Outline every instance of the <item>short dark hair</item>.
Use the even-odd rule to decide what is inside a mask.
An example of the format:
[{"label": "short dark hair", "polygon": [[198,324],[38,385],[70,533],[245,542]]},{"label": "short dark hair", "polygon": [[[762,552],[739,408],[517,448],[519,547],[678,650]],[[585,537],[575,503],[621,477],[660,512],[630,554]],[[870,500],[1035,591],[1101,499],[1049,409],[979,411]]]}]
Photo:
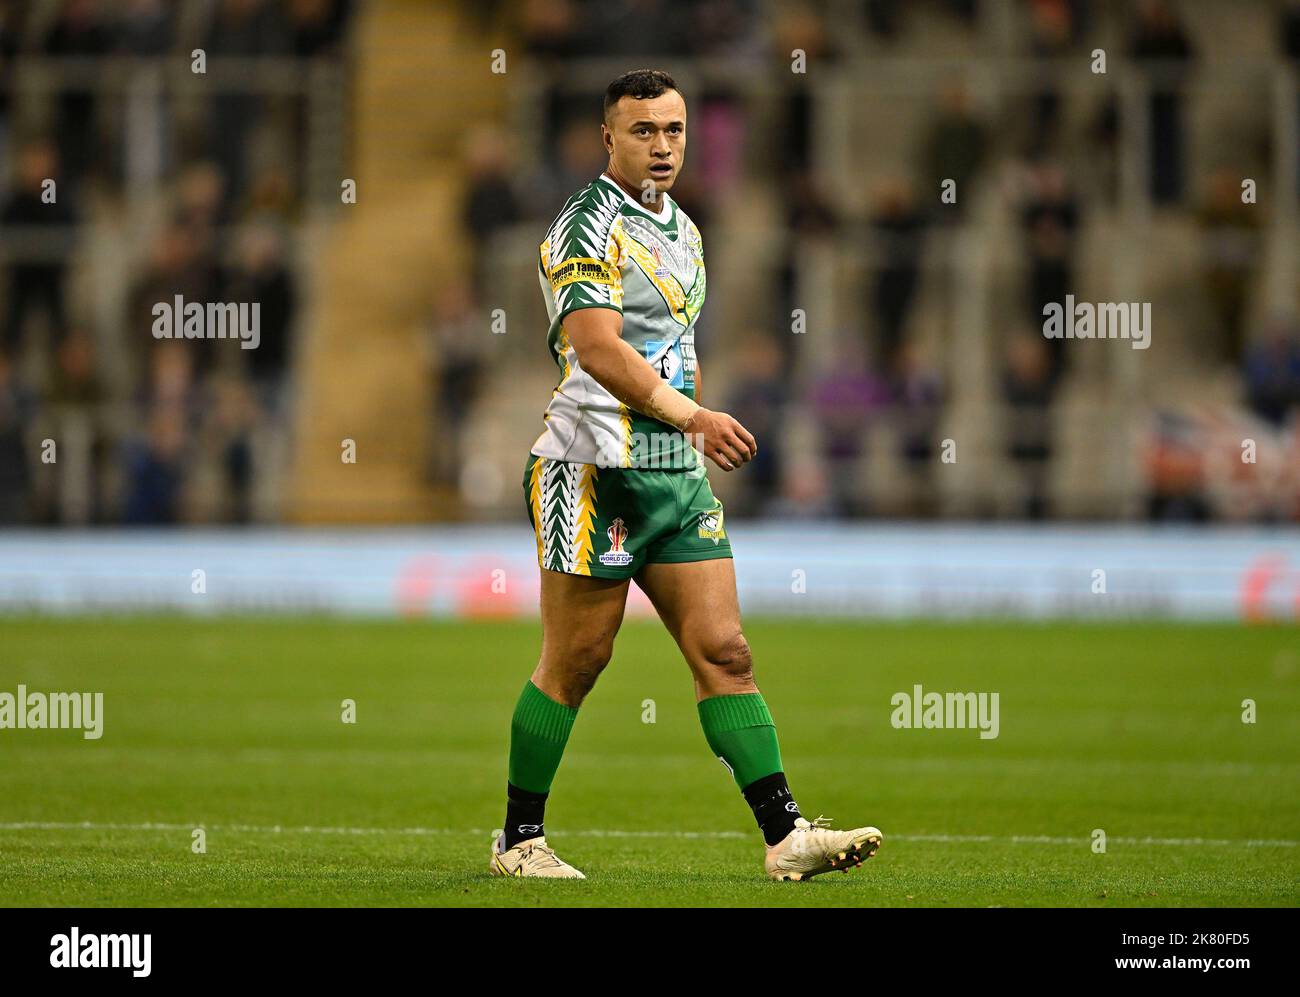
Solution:
[{"label": "short dark hair", "polygon": [[610,83],[606,90],[603,102],[603,115],[607,120],[609,111],[623,96],[630,96],[636,99],[646,99],[660,96],[670,89],[681,92],[672,76],[662,70],[652,69],[639,69],[622,74]]}]

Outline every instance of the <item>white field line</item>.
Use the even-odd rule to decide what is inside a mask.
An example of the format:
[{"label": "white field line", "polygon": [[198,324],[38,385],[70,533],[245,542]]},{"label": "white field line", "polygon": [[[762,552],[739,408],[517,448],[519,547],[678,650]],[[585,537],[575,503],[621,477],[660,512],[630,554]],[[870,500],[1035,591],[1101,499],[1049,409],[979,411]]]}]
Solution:
[{"label": "white field line", "polygon": [[[137,823],[63,822],[30,821],[0,823],[0,831],[59,830],[190,831],[199,828],[215,832],[285,834],[375,836],[487,836],[494,832],[484,828],[434,828],[418,827],[398,828],[264,825],[142,822]],[[986,835],[920,834],[885,834],[885,841],[952,843],[985,843],[1089,845],[1092,838],[1037,835],[992,836]],[[1187,847],[1213,846],[1220,847],[1296,847],[1300,841],[1283,839],[1235,839],[1128,837],[1111,836],[1106,839],[1110,844]],[[674,831],[586,829],[563,831],[566,836],[607,838],[751,839],[755,834],[732,831]]]}]

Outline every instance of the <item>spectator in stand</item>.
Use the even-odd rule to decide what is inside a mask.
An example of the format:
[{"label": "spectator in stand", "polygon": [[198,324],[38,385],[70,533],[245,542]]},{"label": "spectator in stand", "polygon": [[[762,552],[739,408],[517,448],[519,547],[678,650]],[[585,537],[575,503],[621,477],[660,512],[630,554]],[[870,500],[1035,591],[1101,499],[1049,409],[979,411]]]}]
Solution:
[{"label": "spectator in stand", "polygon": [[[174,128],[175,98],[164,86],[154,90],[133,84],[122,105],[125,120],[121,126],[111,130],[114,182],[138,192],[153,192],[174,167]],[[179,6],[162,0],[126,0],[113,27],[115,53],[135,59],[159,59],[168,55],[175,43]]]},{"label": "spectator in stand", "polygon": [[117,464],[123,470],[120,519],[129,525],[163,525],[178,522],[181,517],[181,501],[188,456],[195,454],[194,442],[203,406],[195,382],[193,341],[152,341],[148,353],[146,380],[135,399],[143,424],[123,442]]},{"label": "spectator in stand", "polygon": [[121,520],[128,525],[172,525],[180,521],[184,476],[185,430],[166,409],[158,408],[151,413],[146,434],[127,443],[123,456],[126,486]]},{"label": "spectator in stand", "polygon": [[[953,81],[942,88],[938,108],[927,126],[920,148],[918,173],[922,178],[923,196],[927,203],[939,204],[942,209],[933,212],[938,219],[961,218],[974,197],[974,185],[984,165],[987,145],[987,128],[972,109],[969,94],[961,82]],[[943,182],[952,179],[956,184],[956,201],[950,204],[941,204],[939,200]]]},{"label": "spectator in stand", "polygon": [[0,524],[19,525],[28,522],[31,514],[31,477],[27,441],[27,430],[34,412],[34,400],[19,381],[18,375],[5,350],[0,347]]},{"label": "spectator in stand", "polygon": [[871,285],[870,312],[873,316],[876,336],[873,352],[886,370],[893,370],[906,334],[907,322],[911,314],[920,280],[920,267],[925,243],[925,218],[917,208],[911,187],[902,178],[893,178],[882,183],[876,190],[870,223],[875,251],[876,270]]},{"label": "spectator in stand", "polygon": [[[776,495],[784,474],[781,443],[782,413],[788,399],[788,386],[784,376],[782,350],[770,337],[754,329],[745,338],[745,348],[740,358],[736,381],[732,387],[725,409],[761,441],[757,456],[746,465],[743,488],[733,503],[733,513],[739,516],[760,515]],[[707,398],[702,404],[712,404]]]},{"label": "spectator in stand", "polygon": [[540,132],[544,147],[537,151],[543,160],[551,160],[556,156],[555,142],[564,122],[572,115],[573,95],[561,88],[567,61],[588,52],[588,40],[584,31],[585,22],[575,0],[525,0],[517,7],[518,31],[526,57],[536,61],[542,71],[540,83],[542,90],[540,101],[542,119]]},{"label": "spectator in stand", "polygon": [[490,260],[487,251],[497,233],[517,223],[522,216],[511,182],[512,170],[505,136],[498,130],[484,127],[469,135],[465,159],[467,190],[464,203],[462,221],[465,230],[474,242],[475,268],[475,291],[483,296],[495,286],[491,275],[497,268],[496,261]]},{"label": "spectator in stand", "polygon": [[429,360],[436,383],[433,418],[436,431],[432,433],[431,478],[438,483],[454,488],[472,450],[466,443],[464,429],[482,389],[490,354],[503,337],[492,336],[485,314],[476,301],[470,284],[453,281],[445,285],[436,303],[429,336]]},{"label": "spectator in stand", "polygon": [[1036,58],[1042,60],[1042,85],[1033,96],[1033,111],[1029,116],[1030,130],[1023,145],[1031,156],[1044,155],[1054,148],[1059,132],[1061,98],[1057,64],[1069,56],[1075,33],[1074,12],[1068,0],[1035,0],[1030,6],[1031,51]]},{"label": "spectator in stand", "polygon": [[260,342],[256,349],[241,352],[245,368],[261,407],[274,416],[283,415],[284,389],[292,358],[292,337],[298,296],[294,277],[287,264],[283,234],[270,222],[254,222],[245,226],[238,239],[236,260],[231,268],[223,274],[223,301],[239,303],[258,303],[260,307]]},{"label": "spectator in stand", "polygon": [[253,519],[253,485],[256,468],[254,460],[253,433],[259,412],[259,407],[246,380],[226,373],[213,379],[204,397],[210,400],[211,416],[204,428],[212,451],[217,454],[223,486],[220,490],[222,505],[216,513],[232,524],[247,524]]},{"label": "spectator in stand", "polygon": [[594,124],[589,117],[574,118],[561,129],[555,157],[547,158],[529,178],[522,189],[529,195],[520,203],[520,210],[545,226],[557,215],[567,198],[600,175],[608,161],[608,156],[602,149],[598,122]]},{"label": "spectator in stand", "polygon": [[1221,346],[1221,357],[1228,363],[1239,365],[1245,354],[1247,312],[1252,281],[1261,257],[1260,208],[1241,202],[1240,172],[1221,167],[1209,177],[1206,195],[1196,214],[1202,233],[1204,257],[1203,282],[1210,300],[1212,314],[1215,320],[1215,338]]},{"label": "spectator in stand", "polygon": [[289,0],[288,5],[289,26],[291,34],[291,52],[301,58],[334,57],[339,56],[351,12],[352,0]]},{"label": "spectator in stand", "polygon": [[867,514],[869,509],[859,487],[859,473],[866,450],[865,442],[871,425],[877,416],[888,410],[891,399],[887,382],[868,366],[860,342],[845,343],[835,362],[813,383],[809,396],[813,414],[819,427],[821,450],[829,478],[832,505],[837,515],[858,516]]},{"label": "spectator in stand", "polygon": [[897,422],[899,450],[910,488],[909,507],[913,515],[932,516],[938,512],[938,490],[934,485],[934,475],[938,462],[939,431],[944,411],[946,393],[941,373],[928,359],[918,344],[907,341],[897,352],[889,372],[893,385],[895,418]]},{"label": "spectator in stand", "polygon": [[[1019,185],[1024,192],[1021,208],[1021,223],[1024,231],[1028,270],[1027,296],[1028,318],[1032,328],[1041,328],[1044,321],[1044,307],[1050,303],[1064,304],[1066,295],[1074,291],[1074,251],[1079,209],[1063,166],[1051,159],[1029,165],[1024,172]],[[1051,377],[1054,382],[1066,372],[1066,339],[1047,340],[1051,353]]]},{"label": "spectator in stand", "polygon": [[[782,101],[784,108],[781,118],[770,131],[774,142],[771,151],[779,179],[785,181],[788,176],[812,172],[814,102],[804,73],[783,72],[777,76],[784,91]],[[800,4],[781,7],[774,29],[775,39],[772,47],[785,58],[795,50],[802,51],[809,65],[825,65],[834,61],[836,54],[824,21],[824,14],[811,7]]]},{"label": "spectator in stand", "polygon": [[1148,482],[1147,512],[1150,519],[1156,521],[1203,522],[1210,520],[1212,509],[1205,490],[1205,440],[1202,428],[1193,420],[1174,412],[1159,412],[1146,448],[1144,461]]},{"label": "spectator in stand", "polygon": [[1131,46],[1131,53],[1145,73],[1150,88],[1149,107],[1149,136],[1150,194],[1156,205],[1176,204],[1183,196],[1186,155],[1183,123],[1185,99],[1182,90],[1188,67],[1194,59],[1195,53],[1174,6],[1165,0],[1144,0],[1139,7],[1138,19]]},{"label": "spectator in stand", "polygon": [[[97,94],[84,83],[78,83],[61,92],[58,99],[55,132],[59,137],[59,154],[72,192],[79,192],[82,180],[101,160]],[[113,46],[113,38],[100,0],[64,0],[43,46],[45,54],[54,57],[91,59],[109,54]]]},{"label": "spectator in stand", "polygon": [[[291,54],[300,59],[341,59],[352,8],[352,0],[288,0],[287,11]],[[297,180],[291,185],[298,190],[306,189],[308,166],[307,156],[310,148],[310,125],[311,97],[304,95],[293,100],[290,146],[294,152],[290,155],[295,162],[291,173]]]},{"label": "spectator in stand", "polygon": [[[16,185],[0,209],[0,237],[8,251],[23,251],[8,267],[8,295],[3,329],[0,333],[0,352],[16,355],[27,319],[34,309],[43,309],[56,341],[66,332],[65,275],[75,240],[76,214],[72,206],[72,193],[63,186],[56,150],[51,142],[40,140],[27,144],[19,155]],[[47,187],[47,181],[53,181],[54,187]]]},{"label": "spectator in stand", "polygon": [[[15,59],[19,51],[25,22],[28,12],[26,8],[13,4],[0,4],[0,163],[7,163],[10,152],[10,117]],[[7,191],[8,178],[0,175],[0,193]]]},{"label": "spectator in stand", "polygon": [[[219,300],[219,272],[214,260],[204,252],[193,235],[194,227],[173,222],[164,227],[155,239],[147,266],[135,280],[127,298],[126,336],[128,349],[134,354],[133,364],[139,379],[146,376],[146,365],[152,363],[159,340],[152,335],[156,317],[153,309],[160,303],[170,305],[178,294],[187,302],[205,303]],[[186,351],[201,372],[207,372],[215,358],[214,340],[173,340],[168,343]]]},{"label": "spectator in stand", "polygon": [[[782,234],[781,257],[776,276],[778,313],[774,321],[774,328],[790,330],[792,322],[792,314],[797,308],[807,314],[813,311],[813,304],[798,298],[799,263],[805,259],[808,244],[829,240],[838,228],[839,220],[830,202],[817,185],[811,174],[804,172],[790,174],[785,186],[786,226]],[[798,366],[797,348],[803,341],[796,336],[783,336],[781,340],[784,346],[786,370],[795,371]]]},{"label": "spectator in stand", "polygon": [[224,179],[216,163],[209,160],[200,160],[187,165],[177,176],[175,188],[175,217],[178,222],[192,228],[205,242],[209,240],[222,218],[222,204],[224,196]]},{"label": "spectator in stand", "polygon": [[[1248,403],[1254,413],[1276,427],[1282,427],[1300,414],[1300,333],[1294,321],[1275,320],[1263,338],[1248,351],[1245,360],[1245,386]],[[1296,428],[1300,431],[1300,420]]]},{"label": "spectator in stand", "polygon": [[[204,42],[211,74],[213,62],[225,58],[251,59],[289,55],[292,41],[279,4],[261,0],[219,0]],[[267,102],[259,95],[222,88],[222,81],[213,77],[208,154],[220,167],[225,180],[226,210],[242,201],[247,183],[247,151],[252,137],[260,125]]]},{"label": "spectator in stand", "polygon": [[[1282,9],[1280,19],[1280,33],[1283,53],[1291,60],[1293,67],[1300,66],[1300,0],[1287,0],[1286,6]],[[1300,192],[1300,170],[1297,170],[1297,176],[1293,178],[1298,192]],[[1300,113],[1300,99],[1296,105]],[[1294,127],[1300,128],[1300,119]]]},{"label": "spectator in stand", "polygon": [[[707,205],[720,205],[730,198],[740,196],[743,189],[746,122],[744,103],[735,92],[725,87],[712,89],[700,96],[690,124],[692,165],[688,175],[696,178],[702,201]],[[699,222],[701,215],[688,211],[691,217]]]},{"label": "spectator in stand", "polygon": [[1007,454],[1016,470],[1021,492],[1020,507],[1016,513],[1034,521],[1050,515],[1047,483],[1052,453],[1051,407],[1055,392],[1051,361],[1045,339],[1040,335],[1026,332],[1015,337],[1008,347],[1002,379],[1003,398],[1006,405],[1006,438]]},{"label": "spectator in stand", "polygon": [[[66,475],[68,467],[82,467],[74,462],[85,461],[83,470],[74,471],[72,476],[77,479],[71,509],[63,497],[52,497],[51,510],[61,515],[70,512],[76,521],[100,522],[104,519],[102,478],[108,455],[109,432],[101,410],[107,394],[97,366],[93,339],[84,329],[75,328],[58,347],[50,389],[48,414],[53,419],[51,435],[60,441],[59,464],[64,470],[53,477],[60,491],[70,482]],[[84,495],[79,494],[84,485]]]}]

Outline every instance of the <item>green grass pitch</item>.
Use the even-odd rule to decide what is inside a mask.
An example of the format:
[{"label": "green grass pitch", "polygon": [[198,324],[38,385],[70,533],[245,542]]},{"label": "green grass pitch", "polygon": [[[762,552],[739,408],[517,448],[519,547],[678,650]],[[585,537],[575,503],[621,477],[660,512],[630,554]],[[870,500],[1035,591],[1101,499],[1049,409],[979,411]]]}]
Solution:
[{"label": "green grass pitch", "polygon": [[[487,876],[488,834],[502,819],[509,713],[540,647],[537,624],[236,619],[6,620],[0,625],[0,691],[101,691],[105,697],[104,737],[93,742],[70,730],[0,730],[0,905],[105,905],[1296,905],[1300,886],[1300,630],[1285,627],[782,622],[749,621],[758,677],[778,724],[786,770],[805,815],[880,826],[885,845],[862,869],[794,885],[762,878],[761,845],[747,808],[700,733],[689,677],[670,640],[655,622],[626,623],[612,663],[579,716],[546,816],[550,843],[590,877],[584,882],[498,881]],[[998,692],[1001,736],[981,741],[973,730],[899,730],[890,726],[890,696],[920,683],[926,690]],[[342,700],[356,700],[357,724],[341,723]],[[1257,702],[1257,724],[1242,723],[1242,700]],[[192,828],[206,829],[206,854],[192,851]],[[1094,828],[1108,835],[1104,855],[1091,848]],[[644,700],[654,700],[655,724],[643,723]]]}]

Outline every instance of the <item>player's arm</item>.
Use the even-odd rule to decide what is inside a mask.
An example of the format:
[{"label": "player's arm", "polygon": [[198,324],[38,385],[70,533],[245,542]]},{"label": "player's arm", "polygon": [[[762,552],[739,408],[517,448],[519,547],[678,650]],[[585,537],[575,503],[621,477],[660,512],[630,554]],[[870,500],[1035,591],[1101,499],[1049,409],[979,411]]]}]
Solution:
[{"label": "player's arm", "polygon": [[699,436],[702,452],[724,470],[729,471],[751,459],[756,453],[756,443],[751,434],[728,414],[703,408],[667,384],[642,356],[621,337],[622,315],[610,308],[583,308],[569,313],[563,318],[564,329],[583,369],[623,404],[689,434]]}]

